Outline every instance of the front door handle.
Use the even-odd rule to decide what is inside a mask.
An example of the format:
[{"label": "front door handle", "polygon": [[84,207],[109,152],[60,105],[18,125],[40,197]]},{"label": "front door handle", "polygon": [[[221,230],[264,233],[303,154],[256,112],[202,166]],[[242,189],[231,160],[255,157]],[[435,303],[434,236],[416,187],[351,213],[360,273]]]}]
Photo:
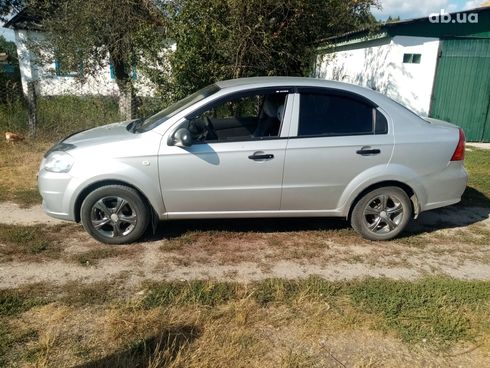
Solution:
[{"label": "front door handle", "polygon": [[371,147],[367,146],[363,147],[362,147],[360,151],[359,149],[356,153],[362,156],[370,156],[377,155],[381,153],[381,150],[379,149],[372,149]]},{"label": "front door handle", "polygon": [[252,155],[247,157],[249,158],[249,159],[257,161],[262,160],[270,160],[274,158],[274,155],[272,154],[266,154],[263,152],[256,152]]}]

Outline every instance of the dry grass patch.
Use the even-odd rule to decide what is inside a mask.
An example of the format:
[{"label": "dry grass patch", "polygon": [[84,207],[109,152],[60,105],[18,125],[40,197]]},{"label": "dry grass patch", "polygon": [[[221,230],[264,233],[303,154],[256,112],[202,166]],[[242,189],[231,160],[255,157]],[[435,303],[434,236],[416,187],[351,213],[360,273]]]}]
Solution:
[{"label": "dry grass patch", "polygon": [[108,246],[94,242],[94,247],[95,248],[73,254],[68,258],[72,261],[84,266],[96,266],[103,260],[115,258],[124,259],[133,259],[144,251],[142,245],[110,246]]},{"label": "dry grass patch", "polygon": [[0,262],[23,261],[31,261],[38,262],[50,259],[59,259],[63,252],[63,243],[65,240],[65,236],[73,231],[73,225],[60,225],[49,227],[42,225],[28,226],[0,224]]},{"label": "dry grass patch", "polygon": [[233,265],[248,262],[253,262],[261,264],[283,260],[305,262],[311,262],[315,264],[321,264],[334,258],[352,258],[347,252],[341,251],[341,247],[356,244],[370,244],[357,236],[352,229],[290,231],[262,231],[253,231],[219,231],[215,230],[207,231],[184,231],[180,234],[162,242],[159,248],[165,254],[165,258],[169,259],[177,265],[187,266],[193,264],[211,263],[222,265]]},{"label": "dry grass patch", "polygon": [[49,226],[43,225],[24,226],[20,225],[8,225],[0,224],[0,263],[11,262],[43,262],[47,260],[64,260],[86,266],[95,266],[104,259],[119,258],[132,258],[143,252],[143,245],[110,246],[104,245],[95,241],[86,233],[80,225],[72,224],[65,224]]},{"label": "dry grass patch", "polygon": [[15,144],[7,144],[4,140],[0,140],[0,201],[11,201],[26,207],[41,203],[41,198],[37,189],[37,174],[43,155],[52,144],[48,142],[42,142],[28,141]]},{"label": "dry grass patch", "polygon": [[[10,314],[3,328],[17,332],[3,342],[6,362],[25,366],[144,367],[264,367],[265,361],[269,367],[335,367],[341,362],[347,366],[394,366],[407,367],[424,365],[441,366],[449,364],[466,365],[468,355],[473,364],[484,366],[488,363],[490,320],[486,311],[489,306],[490,294],[489,282],[464,282],[445,279],[429,279],[414,283],[384,280],[370,280],[350,282],[329,282],[316,278],[300,281],[269,280],[249,285],[198,281],[186,283],[148,283],[122,296],[119,284],[71,285],[51,293],[49,304],[32,305]],[[458,354],[476,346],[480,348],[467,354]],[[5,334],[0,330],[0,343]]]},{"label": "dry grass patch", "polygon": [[[24,304],[12,314],[4,315],[0,331],[0,348],[6,351],[5,364],[13,363],[25,366],[143,367],[263,367],[265,363],[271,367],[320,367],[337,366],[339,361],[348,366],[364,366],[370,362],[375,365],[405,366],[465,364],[467,354],[444,358],[476,345],[481,349],[469,354],[473,363],[484,367],[488,361],[484,353],[489,351],[490,321],[486,312],[490,298],[489,282],[464,282],[445,279],[429,279],[414,283],[383,280],[371,280],[333,283],[316,278],[300,281],[271,280],[250,284],[203,282],[145,283],[140,290],[123,290],[119,284],[72,285],[51,290],[42,304]],[[26,294],[26,290],[14,290],[28,300],[45,291],[39,285]]]}]

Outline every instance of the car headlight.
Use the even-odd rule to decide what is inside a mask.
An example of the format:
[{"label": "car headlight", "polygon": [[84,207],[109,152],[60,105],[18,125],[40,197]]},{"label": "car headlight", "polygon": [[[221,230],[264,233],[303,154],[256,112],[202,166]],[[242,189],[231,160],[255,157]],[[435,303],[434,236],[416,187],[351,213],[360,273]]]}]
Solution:
[{"label": "car headlight", "polygon": [[54,152],[49,155],[46,160],[44,164],[44,169],[49,172],[60,173],[66,173],[70,171],[74,163],[74,159],[69,153],[63,152],[57,151],[59,152]]}]

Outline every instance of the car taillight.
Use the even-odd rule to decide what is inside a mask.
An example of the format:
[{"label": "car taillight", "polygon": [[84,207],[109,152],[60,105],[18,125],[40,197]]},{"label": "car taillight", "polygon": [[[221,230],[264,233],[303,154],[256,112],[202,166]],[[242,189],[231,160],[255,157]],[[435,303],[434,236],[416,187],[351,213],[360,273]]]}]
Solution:
[{"label": "car taillight", "polygon": [[459,141],[455,151],[452,157],[451,161],[463,161],[465,156],[465,135],[463,129],[459,128]]}]

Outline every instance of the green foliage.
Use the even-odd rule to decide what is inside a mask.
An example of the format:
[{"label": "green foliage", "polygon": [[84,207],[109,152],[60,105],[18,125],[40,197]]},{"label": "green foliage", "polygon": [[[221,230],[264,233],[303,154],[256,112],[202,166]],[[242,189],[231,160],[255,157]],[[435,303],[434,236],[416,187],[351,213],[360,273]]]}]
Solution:
[{"label": "green foliage", "polygon": [[1,1],[0,2],[0,20],[5,21],[8,16],[13,13],[16,13],[21,10],[24,5],[25,7],[25,0],[3,0]]},{"label": "green foliage", "polygon": [[[29,0],[29,10],[42,19],[42,28],[46,36],[45,41],[32,42],[31,47],[37,52],[37,56],[44,62],[52,62],[54,58],[60,60],[60,72],[71,72],[74,66],[79,66],[81,79],[97,75],[101,67],[107,67],[108,63],[113,63],[116,80],[120,88],[126,88],[132,84],[132,68],[139,60],[140,53],[146,49],[162,48],[162,40],[165,40],[164,25],[165,18],[153,1],[135,0]],[[152,44],[148,44],[147,38],[152,40]]]},{"label": "green foliage", "polygon": [[399,16],[394,17],[390,16],[386,19],[386,23],[392,23],[399,22],[401,20]]},{"label": "green foliage", "polygon": [[[0,116],[2,115],[1,109],[2,111],[4,108],[4,104],[8,108],[18,103],[21,98],[22,94],[20,78],[20,73],[18,65],[17,50],[14,42],[9,42],[2,36],[0,36],[0,53],[6,53],[7,55],[6,65],[0,65]],[[13,73],[8,72],[7,68],[13,68]]]},{"label": "green foliage", "polygon": [[[75,67],[80,66],[81,78],[97,74],[99,70],[110,62],[114,65],[116,80],[121,88],[132,84],[131,69],[134,65],[155,85],[166,101],[179,98],[215,81],[232,78],[265,75],[293,75],[300,76],[309,74],[317,42],[334,35],[376,23],[370,12],[371,5],[377,5],[377,0],[287,0],[280,2],[273,0],[177,0],[171,1],[123,0],[29,0],[30,6],[42,20],[42,26],[47,35],[46,41],[31,44],[40,58],[61,60],[61,69],[68,72]],[[175,52],[171,51],[173,45],[177,45]]]},{"label": "green foliage", "polygon": [[111,97],[93,96],[77,96],[63,95],[65,96],[42,97],[38,99],[37,107],[38,109],[39,128],[42,134],[61,136],[78,131],[90,128],[99,125],[106,124],[121,120],[118,109],[117,100]]},{"label": "green foliage", "polygon": [[181,97],[195,90],[218,80],[243,77],[271,75],[282,75],[303,76],[309,74],[317,42],[322,39],[375,23],[370,11],[371,6],[377,4],[375,0],[326,1],[322,0],[288,0],[280,2],[273,0],[251,0],[246,2],[235,0],[182,0],[174,2],[177,6],[170,10],[170,35],[177,45],[176,52],[169,56],[172,67],[173,88],[176,96]]},{"label": "green foliage", "polygon": [[7,62],[14,65],[18,65],[17,51],[16,46],[14,42],[7,41],[3,36],[0,36],[0,53],[6,53],[8,58],[7,57]]}]

